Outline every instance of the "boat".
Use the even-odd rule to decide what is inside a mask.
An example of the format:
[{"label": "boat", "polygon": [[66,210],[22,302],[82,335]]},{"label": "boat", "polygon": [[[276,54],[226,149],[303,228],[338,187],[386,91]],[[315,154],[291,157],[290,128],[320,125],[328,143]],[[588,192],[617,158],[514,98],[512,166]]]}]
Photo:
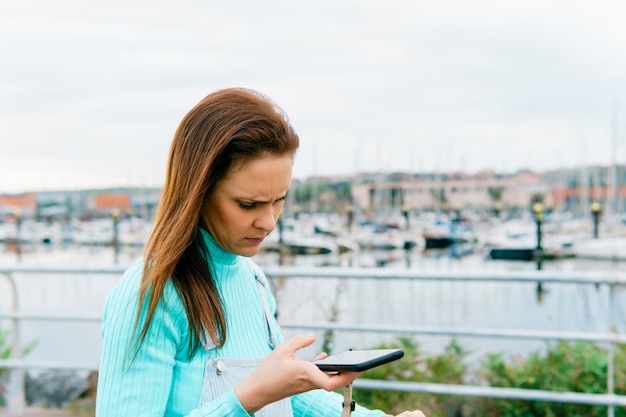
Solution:
[{"label": "boat", "polygon": [[530,261],[558,259],[572,257],[573,237],[554,233],[551,228],[546,228],[545,233],[542,237],[541,248],[538,248],[536,223],[528,221],[510,221],[502,224],[485,237],[482,243],[484,248],[488,250],[488,257],[495,260]]},{"label": "boat", "polygon": [[387,251],[405,248],[405,239],[399,229],[386,227],[376,224],[362,223],[357,230],[353,233],[353,237],[361,249],[366,250],[383,250]]},{"label": "boat", "polygon": [[619,262],[626,261],[626,237],[606,237],[608,238],[590,239],[578,241],[572,247],[573,256],[580,259],[595,260],[614,261]]},{"label": "boat", "polygon": [[469,244],[474,243],[477,241],[476,237],[469,227],[455,222],[436,221],[433,225],[425,227],[422,232],[422,236],[424,240],[424,249],[443,249],[456,244]]},{"label": "boat", "polygon": [[328,234],[315,234],[313,225],[306,222],[299,222],[292,219],[285,219],[277,229],[266,237],[262,246],[262,250],[273,252],[281,252],[296,255],[313,255],[339,253],[340,249],[336,241],[335,237]]}]

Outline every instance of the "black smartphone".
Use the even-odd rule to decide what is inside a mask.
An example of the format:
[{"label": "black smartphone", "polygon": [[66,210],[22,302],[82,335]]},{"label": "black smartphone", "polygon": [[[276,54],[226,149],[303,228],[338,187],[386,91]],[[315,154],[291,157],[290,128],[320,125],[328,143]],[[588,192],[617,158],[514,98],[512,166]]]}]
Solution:
[{"label": "black smartphone", "polygon": [[386,363],[402,358],[405,352],[401,349],[369,349],[367,350],[349,350],[334,354],[320,360],[313,361],[313,364],[317,365],[321,371],[338,371],[361,372]]}]

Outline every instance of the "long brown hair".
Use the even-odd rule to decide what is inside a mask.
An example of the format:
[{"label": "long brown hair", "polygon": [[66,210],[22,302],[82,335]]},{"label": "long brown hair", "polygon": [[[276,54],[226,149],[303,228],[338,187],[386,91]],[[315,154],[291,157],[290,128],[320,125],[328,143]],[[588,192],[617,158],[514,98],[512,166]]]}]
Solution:
[{"label": "long brown hair", "polygon": [[[167,282],[171,279],[182,301],[190,327],[190,352],[198,349],[200,332],[206,331],[217,346],[225,344],[227,331],[224,307],[207,261],[211,259],[198,230],[201,226],[201,210],[204,200],[235,164],[240,164],[252,159],[269,155],[281,156],[294,155],[299,145],[299,139],[284,113],[268,98],[252,90],[233,88],[217,91],[207,96],[188,112],[177,128],[171,145],[165,183],[155,217],[154,229],[147,243],[135,327],[140,329],[135,354],[146,337],[154,314]],[[145,321],[141,324],[142,310],[147,307]]]}]

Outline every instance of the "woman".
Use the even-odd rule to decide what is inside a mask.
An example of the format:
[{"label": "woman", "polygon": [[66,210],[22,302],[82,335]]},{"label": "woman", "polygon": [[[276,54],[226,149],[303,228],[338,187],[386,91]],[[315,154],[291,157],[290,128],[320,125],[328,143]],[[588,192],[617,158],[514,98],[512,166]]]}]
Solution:
[{"label": "woman", "polygon": [[[130,267],[106,300],[103,327],[104,341],[97,396],[96,415],[100,417],[141,416],[337,416],[341,410],[342,397],[332,391],[348,384],[358,377],[357,373],[326,374],[311,363],[297,358],[294,353],[314,342],[314,336],[297,336],[284,342],[274,317],[275,303],[263,274],[249,258],[257,253],[264,238],[273,230],[290,186],[293,160],[300,141],[286,118],[269,99],[253,91],[242,89],[225,89],[208,95],[184,117],[175,134],[170,151],[166,180],[156,215],[154,229],[146,246],[145,261]],[[354,416],[378,416],[383,413],[357,407]],[[424,416],[419,412],[406,412],[405,416]]]}]

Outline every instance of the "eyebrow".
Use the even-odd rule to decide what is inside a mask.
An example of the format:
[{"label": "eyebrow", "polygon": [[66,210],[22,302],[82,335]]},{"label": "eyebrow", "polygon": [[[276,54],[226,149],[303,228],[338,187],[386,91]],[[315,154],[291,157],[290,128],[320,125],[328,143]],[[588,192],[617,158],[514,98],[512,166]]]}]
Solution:
[{"label": "eyebrow", "polygon": [[[237,200],[245,201],[253,203],[262,204],[268,203],[272,202],[272,201],[266,200],[258,200],[254,198],[240,197],[237,198]],[[282,200],[287,198],[288,192],[276,199],[274,201],[277,201]]]}]

